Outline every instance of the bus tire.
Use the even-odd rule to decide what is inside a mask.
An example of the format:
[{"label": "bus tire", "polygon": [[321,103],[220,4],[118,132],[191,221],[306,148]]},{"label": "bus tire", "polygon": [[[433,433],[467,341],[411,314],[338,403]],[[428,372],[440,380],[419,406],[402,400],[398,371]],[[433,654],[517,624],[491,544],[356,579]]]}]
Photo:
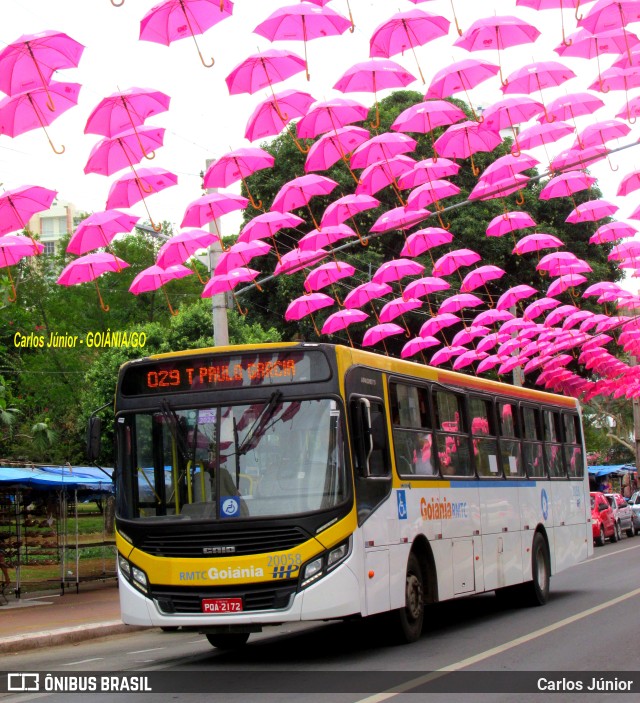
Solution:
[{"label": "bus tire", "polygon": [[221,633],[219,634],[206,634],[206,637],[209,643],[215,648],[227,651],[231,651],[239,649],[245,646],[249,638],[249,633]]},{"label": "bus tire", "polygon": [[424,599],[424,579],[420,563],[416,555],[412,552],[409,556],[407,567],[405,586],[405,607],[394,611],[389,614],[392,620],[392,627],[394,638],[398,643],[405,644],[416,642],[421,636],[424,619],[425,604]]},{"label": "bus tire", "polygon": [[545,539],[538,531],[534,536],[532,546],[532,580],[522,585],[521,589],[521,593],[523,597],[524,604],[528,606],[540,606],[546,604],[549,598],[550,582],[550,562],[549,553]]}]

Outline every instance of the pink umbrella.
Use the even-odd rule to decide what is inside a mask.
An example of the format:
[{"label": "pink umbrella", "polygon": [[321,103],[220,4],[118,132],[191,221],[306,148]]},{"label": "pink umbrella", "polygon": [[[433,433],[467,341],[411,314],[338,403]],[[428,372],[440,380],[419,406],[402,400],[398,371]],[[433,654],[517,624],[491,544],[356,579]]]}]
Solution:
[{"label": "pink umbrella", "polygon": [[460,108],[445,100],[430,100],[410,106],[399,114],[390,129],[401,132],[428,133],[440,126],[447,126],[459,121],[465,119],[465,114]]},{"label": "pink umbrella", "polygon": [[[155,262],[162,268],[167,268],[171,266],[184,263],[200,249],[208,249],[214,243],[219,240],[218,236],[205,230],[197,229],[182,232],[173,236],[163,244],[159,251]],[[193,269],[198,276],[202,284],[206,282],[199,275],[197,268]]]},{"label": "pink umbrella", "polygon": [[469,293],[459,293],[451,296],[443,301],[438,309],[438,314],[447,313],[454,313],[466,308],[476,307],[483,304],[483,300],[474,295]]},{"label": "pink umbrella", "polygon": [[102,99],[91,112],[87,120],[84,131],[85,134],[96,134],[108,137],[113,137],[125,131],[141,126],[148,117],[167,111],[170,103],[170,97],[161,91],[150,89],[134,87],[114,93]]},{"label": "pink umbrella", "polygon": [[429,277],[424,277],[413,281],[406,286],[405,291],[405,297],[412,298],[417,298],[430,295],[430,293],[449,289],[451,284],[438,277],[431,276]]},{"label": "pink umbrella", "polygon": [[185,38],[192,37],[202,63],[206,68],[214,65],[213,57],[210,63],[206,63],[196,40],[196,34],[201,34],[219,22],[231,16],[233,9],[233,3],[228,0],[164,0],[147,12],[140,22],[140,39],[169,46],[172,42]]},{"label": "pink umbrella", "polygon": [[[510,74],[506,79],[507,84],[501,88],[504,94],[521,93],[530,94],[537,90],[542,95],[543,88],[558,86],[575,77],[575,73],[561,63],[553,61],[547,61],[528,64]],[[551,121],[545,108],[545,114],[547,122]]]},{"label": "pink umbrella", "polygon": [[536,226],[536,223],[527,212],[514,211],[501,214],[492,219],[486,231],[486,235],[499,237],[519,229],[523,229]]},{"label": "pink umbrella", "polygon": [[29,238],[23,236],[10,234],[0,238],[0,268],[6,268],[12,293],[8,297],[8,302],[15,302],[17,298],[17,291],[11,274],[10,267],[16,264],[25,257],[41,254],[44,249],[44,245]]},{"label": "pink umbrella", "polygon": [[640,171],[637,170],[625,175],[620,183],[616,194],[619,196],[627,195],[631,192],[640,189]]},{"label": "pink umbrella", "polygon": [[627,136],[631,130],[629,126],[622,122],[613,119],[595,123],[588,126],[578,134],[578,147],[585,148],[595,146],[605,146],[605,142]]},{"label": "pink umbrella", "polygon": [[633,258],[640,257],[640,242],[633,240],[624,242],[613,247],[607,258],[612,261],[621,261],[628,258]]},{"label": "pink umbrella", "polygon": [[387,337],[404,333],[403,328],[396,324],[392,323],[384,323],[373,326],[366,331],[362,342],[362,346],[372,346],[382,341],[386,351],[386,345],[384,341]]},{"label": "pink umbrella", "polygon": [[94,213],[80,222],[69,242],[66,249],[68,253],[81,255],[101,247],[107,247],[117,233],[130,232],[140,218],[115,210],[108,210],[102,212]]},{"label": "pink umbrella", "polygon": [[348,328],[352,324],[361,322],[368,318],[368,315],[362,311],[355,309],[345,309],[329,315],[325,321],[321,330],[322,334],[334,334],[339,331],[346,330],[351,346],[354,346]]},{"label": "pink umbrella", "polygon": [[449,362],[453,358],[469,351],[466,347],[460,346],[456,347],[446,347],[434,353],[429,362],[431,366],[440,366],[441,364]]},{"label": "pink umbrella", "polygon": [[[477,346],[477,351],[481,352],[485,352],[493,348],[498,344],[510,339],[510,335],[507,333],[497,332],[489,334],[480,341]],[[480,371],[480,368],[477,370]]]},{"label": "pink umbrella", "polygon": [[[582,190],[588,189],[597,182],[596,178],[589,175],[583,171],[570,171],[559,175],[549,180],[545,186],[540,192],[539,197],[542,201],[560,197],[572,197],[573,194]],[[574,201],[574,207],[576,206]]]},{"label": "pink umbrella", "polygon": [[467,274],[463,279],[460,290],[464,292],[475,290],[481,286],[485,286],[486,290],[486,283],[492,280],[496,280],[502,278],[506,272],[502,269],[496,266],[490,265],[481,266]]},{"label": "pink umbrella", "polygon": [[495,16],[477,20],[454,42],[454,46],[458,46],[470,51],[497,49],[500,68],[500,76],[503,87],[506,83],[502,78],[500,51],[506,48],[527,43],[533,43],[540,35],[540,31],[520,18],[512,16]]},{"label": "pink umbrella", "polygon": [[527,96],[516,96],[502,99],[486,108],[482,114],[484,124],[490,129],[497,131],[508,129],[512,131],[515,149],[513,153],[518,154],[520,150],[517,132],[515,126],[523,122],[527,122],[544,111],[543,104]]},{"label": "pink umbrella", "polygon": [[522,300],[536,294],[537,290],[529,285],[521,284],[508,289],[505,293],[501,295],[496,304],[496,310],[505,310],[508,308],[513,307]]},{"label": "pink umbrella", "polygon": [[376,221],[370,229],[371,233],[389,231],[393,229],[404,231],[409,229],[430,216],[430,212],[425,210],[411,211],[407,208],[403,207],[398,207],[383,213]]},{"label": "pink umbrella", "polygon": [[459,317],[450,313],[441,313],[434,316],[423,324],[420,330],[419,337],[429,337],[434,335],[446,328],[457,324],[461,322]]},{"label": "pink umbrella", "polygon": [[179,279],[194,273],[192,270],[180,264],[169,267],[165,269],[157,265],[153,265],[145,269],[136,275],[128,291],[136,295],[162,288],[171,315],[177,315],[178,313],[171,305],[164,285],[170,281],[175,279]]},{"label": "pink umbrella", "polygon": [[380,321],[384,323],[390,322],[398,317],[401,317],[408,337],[411,333],[404,317],[405,313],[422,307],[422,301],[410,298],[406,299],[401,297],[393,300],[385,304],[381,310],[379,316]]},{"label": "pink umbrella", "polygon": [[636,229],[623,222],[612,222],[599,227],[589,240],[589,243],[596,244],[603,244],[615,241],[621,239],[634,236],[638,233]]},{"label": "pink umbrella", "polygon": [[388,58],[411,49],[424,85],[425,81],[415,51],[416,46],[421,46],[435,39],[448,34],[450,23],[446,18],[416,9],[404,12],[398,12],[376,28],[370,39],[370,56]]},{"label": "pink umbrella", "polygon": [[449,243],[454,240],[453,234],[443,229],[434,227],[430,227],[418,231],[408,236],[404,246],[400,254],[403,256],[415,257],[436,246]]},{"label": "pink umbrella", "polygon": [[96,144],[92,149],[84,169],[84,173],[95,173],[108,176],[128,166],[135,172],[134,165],[140,162],[143,157],[163,145],[165,129],[148,126],[144,126],[126,131],[113,138],[105,138]]},{"label": "pink umbrella", "polygon": [[551,162],[549,168],[553,172],[562,172],[570,169],[581,168],[585,168],[594,163],[606,157],[608,153],[606,148],[601,147],[590,147],[583,149],[572,149],[566,150],[557,155]]},{"label": "pink umbrella", "polygon": [[376,130],[380,125],[377,91],[388,88],[405,87],[417,79],[396,62],[386,59],[372,59],[368,61],[357,63],[350,67],[335,84],[334,88],[344,93],[351,92],[373,92],[374,96],[376,112],[376,120],[371,126]]},{"label": "pink umbrella", "polygon": [[314,329],[317,335],[321,336],[313,317],[313,313],[320,309],[331,306],[335,304],[335,300],[329,296],[321,293],[313,293],[301,296],[291,301],[288,306],[285,312],[285,320],[289,321],[294,320],[299,320],[308,315],[311,317]]},{"label": "pink umbrella", "polygon": [[[252,142],[265,137],[280,134],[286,126],[292,119],[304,116],[309,108],[314,103],[314,98],[309,93],[289,89],[280,92],[258,104],[248,120],[245,131],[245,137]],[[305,153],[309,150],[300,144],[291,131],[287,130],[296,145],[301,152]]]},{"label": "pink umbrella", "polygon": [[162,168],[143,168],[134,173],[127,173],[113,182],[110,188],[106,204],[106,208],[110,210],[119,207],[130,207],[142,200],[153,228],[158,232],[162,229],[161,225],[155,225],[146,203],[145,194],[150,195],[161,191],[177,184],[178,179],[176,175]]},{"label": "pink umbrella", "polygon": [[481,180],[491,184],[511,178],[512,179],[516,178],[521,172],[535,168],[539,163],[539,161],[527,154],[518,153],[520,154],[511,153],[500,157],[488,166],[482,173]]},{"label": "pink umbrella", "polygon": [[270,209],[282,213],[306,206],[314,225],[316,229],[320,229],[309,206],[309,202],[312,197],[320,195],[327,195],[333,191],[338,185],[335,181],[326,177],[314,174],[310,174],[301,177],[295,178],[284,184],[276,195]]},{"label": "pink umbrella", "polygon": [[434,346],[440,345],[440,342],[435,337],[429,336],[427,337],[419,337],[412,339],[406,343],[401,351],[401,358],[408,358],[427,348]]},{"label": "pink umbrella", "polygon": [[461,166],[455,162],[445,158],[439,158],[435,157],[417,162],[412,169],[398,178],[398,186],[402,189],[409,188],[413,188],[424,183],[434,180],[457,174]]},{"label": "pink umbrella", "polygon": [[[491,182],[486,182],[481,176],[476,185],[469,194],[468,199],[472,201],[475,200],[487,200],[495,198],[503,198],[516,192],[520,191],[528,185],[530,179],[520,174],[515,174],[514,176]],[[519,205],[523,203],[523,197],[519,197],[516,201]]]},{"label": "pink umbrella", "polygon": [[[417,275],[421,274],[425,267],[417,262],[407,259],[400,259],[387,261],[380,265],[372,277],[373,283],[387,283],[395,281],[399,283],[401,279],[407,276]],[[400,284],[400,291],[402,296],[402,287]]]},{"label": "pink umbrella", "polygon": [[[12,95],[32,90],[39,87],[47,88],[55,71],[60,69],[77,67],[85,47],[61,31],[48,30],[35,34],[23,35],[0,51],[0,90],[8,95]],[[55,105],[50,97],[47,105],[48,109],[54,111]]]},{"label": "pink umbrella", "polygon": [[508,311],[504,310],[489,309],[477,315],[472,324],[478,326],[495,324],[497,322],[504,322],[513,319],[514,315]]},{"label": "pink umbrella", "polygon": [[274,270],[274,276],[284,274],[291,275],[317,263],[329,254],[324,250],[309,250],[303,251],[297,248],[281,256],[280,260]]},{"label": "pink umbrella", "polygon": [[477,361],[481,361],[489,356],[484,352],[480,352],[476,350],[470,350],[459,355],[453,363],[453,370],[459,370],[464,368]]},{"label": "pink umbrella", "polygon": [[564,19],[563,12],[563,8],[571,8],[575,9],[576,17],[577,18],[578,9],[582,0],[516,0],[516,5],[519,6],[529,7],[535,10],[560,9],[563,45],[571,45],[571,40],[565,37]]},{"label": "pink umbrella", "polygon": [[472,326],[462,330],[455,335],[452,341],[453,346],[470,344],[470,342],[479,337],[485,337],[490,332],[490,328],[483,326]]},{"label": "pink umbrella", "polygon": [[483,125],[473,121],[466,121],[449,127],[434,143],[434,148],[438,155],[454,158],[471,158],[471,164],[474,175],[479,175],[480,171],[475,165],[473,159],[473,154],[480,151],[491,152],[502,142],[501,136],[496,132],[489,130]]},{"label": "pink umbrella", "polygon": [[289,78],[305,69],[305,61],[295,53],[288,51],[271,49],[257,54],[251,55],[235,67],[225,80],[227,84],[230,95],[246,93],[252,94],[268,86],[271,91],[273,100],[273,105],[279,117],[286,122],[287,118],[280,107],[273,91],[273,85]]},{"label": "pink umbrella", "polygon": [[303,138],[314,138],[321,134],[329,132],[353,123],[363,121],[368,116],[368,108],[356,101],[342,98],[334,98],[334,99],[313,104],[296,126],[298,137]]},{"label": "pink umbrella", "polygon": [[538,253],[543,249],[562,247],[566,245],[560,239],[552,235],[544,233],[535,233],[522,237],[516,244],[512,253],[519,255],[534,252]]},{"label": "pink umbrella", "polygon": [[97,278],[103,274],[109,272],[118,272],[130,265],[127,262],[111,254],[102,252],[95,252],[78,258],[67,265],[63,270],[57,280],[58,285],[69,286],[87,282],[94,281],[100,304],[103,311],[108,312],[110,307],[104,304],[97,283]]},{"label": "pink umbrella", "polygon": [[[231,292],[239,312],[244,316],[248,310],[242,310],[234,292],[234,288],[241,283],[253,281],[260,275],[258,271],[245,267],[240,267],[231,271],[227,274],[223,274],[212,277],[206,285],[201,295],[202,298],[211,297],[220,293]],[[256,282],[257,290],[262,290]]]},{"label": "pink umbrella", "polygon": [[488,62],[475,59],[467,59],[450,64],[435,73],[424,99],[439,98],[447,98],[458,92],[465,92],[469,106],[473,104],[468,95],[468,91],[497,74],[501,68]]},{"label": "pink umbrella", "polygon": [[407,200],[407,210],[417,210],[425,208],[434,203],[436,204],[437,209],[439,209],[438,204],[441,199],[454,196],[460,193],[461,189],[453,183],[443,180],[435,180],[417,187],[410,194]]},{"label": "pink umbrella", "polygon": [[343,239],[357,236],[355,231],[345,224],[333,225],[324,227],[320,230],[313,230],[301,238],[298,243],[298,247],[302,250],[317,249],[323,248]]},{"label": "pink umbrella", "polygon": [[352,170],[347,155],[354,151],[357,147],[366,142],[370,136],[368,130],[353,126],[348,126],[336,129],[333,133],[323,134],[312,146],[308,153],[305,164],[305,172],[327,170],[338,161],[342,159],[356,183],[359,182]]},{"label": "pink umbrella", "polygon": [[444,255],[437,260],[433,268],[433,276],[439,277],[445,275],[449,275],[455,272],[462,266],[469,266],[481,260],[481,256],[475,252],[469,249],[458,249]]},{"label": "pink umbrella", "polygon": [[344,307],[348,309],[359,308],[375,299],[386,295],[392,292],[392,288],[388,284],[371,281],[360,285],[353,289],[345,298],[344,303]]},{"label": "pink umbrella", "polygon": [[378,207],[380,203],[376,198],[366,194],[351,194],[338,199],[329,205],[326,209],[321,220],[321,226],[334,225],[344,223],[347,219],[351,219],[355,230],[361,244],[365,245],[368,241],[362,238],[357,228],[354,217],[361,212]]},{"label": "pink umbrella", "polygon": [[[0,100],[0,134],[4,134],[14,137],[40,127],[44,132],[53,151],[58,154],[65,153],[64,145],[60,150],[56,149],[46,129],[54,120],[66,111],[77,104],[78,96],[81,86],[76,83],[64,83],[52,82],[46,87],[40,87]],[[49,101],[55,97],[55,110],[45,110]]]},{"label": "pink umbrella", "polygon": [[598,97],[586,92],[579,92],[562,96],[551,101],[547,107],[546,112],[543,116],[538,118],[538,121],[569,120],[573,120],[575,126],[575,118],[582,115],[590,115],[595,113],[599,109],[604,106],[604,102]]},{"label": "pink umbrella", "polygon": [[281,229],[288,228],[296,228],[305,223],[303,219],[291,213],[268,212],[259,215],[250,220],[242,229],[237,241],[251,241],[268,237],[273,238],[274,249],[279,262],[280,256],[276,245],[275,236]]},{"label": "pink umbrella", "polygon": [[403,174],[412,169],[416,162],[411,158],[404,155],[399,155],[390,159],[377,162],[369,166],[363,170],[360,176],[360,182],[356,189],[356,194],[360,195],[363,194],[372,195],[388,185],[392,186],[401,205],[405,205],[398,188],[397,179]]},{"label": "pink umbrella", "polygon": [[33,215],[48,209],[56,196],[58,192],[39,186],[26,185],[0,193],[0,236],[10,232],[25,228]]},{"label": "pink umbrella", "polygon": [[[331,285],[334,292],[333,285],[336,281],[352,276],[355,272],[355,268],[352,266],[343,262],[334,261],[320,266],[310,272],[307,276],[304,283],[304,287],[306,291],[316,291]],[[342,305],[337,295],[336,296],[337,302]]]},{"label": "pink umbrella", "polygon": [[266,255],[271,250],[271,244],[257,240],[250,242],[236,242],[225,252],[220,256],[214,270],[214,275],[227,274],[232,270],[239,267],[247,267],[253,258]]},{"label": "pink umbrella", "polygon": [[631,0],[598,0],[585,16],[578,20],[578,26],[583,27],[593,34],[620,28],[625,38],[626,48],[630,58],[631,49],[626,34],[626,23],[640,21],[640,10],[635,2]]},{"label": "pink umbrella", "polygon": [[584,275],[573,273],[568,273],[560,276],[548,286],[547,296],[552,297],[559,295],[569,289],[571,289],[587,281],[587,279]]},{"label": "pink umbrella", "polygon": [[350,160],[352,168],[364,168],[376,162],[383,160],[388,160],[400,154],[408,153],[415,150],[417,143],[413,138],[401,133],[391,133],[387,132],[370,138],[359,146],[352,155]]},{"label": "pink umbrella", "polygon": [[577,223],[598,220],[613,214],[619,209],[618,206],[605,200],[599,199],[585,202],[579,205],[569,214],[565,221],[572,223]]},{"label": "pink umbrella", "polygon": [[550,144],[574,132],[574,128],[565,122],[557,121],[550,123],[540,123],[533,125],[519,133],[518,138],[519,146],[526,149],[533,148],[537,146]]},{"label": "pink umbrella", "polygon": [[262,206],[262,201],[255,202],[245,179],[259,170],[270,168],[274,165],[275,160],[272,155],[260,148],[250,147],[235,150],[227,153],[212,162],[204,175],[203,184],[204,188],[213,188],[226,187],[241,180],[247,192],[252,207],[259,210]]},{"label": "pink umbrella", "polygon": [[570,252],[556,252],[543,256],[535,268],[539,271],[546,271],[552,276],[562,275],[566,273],[571,273],[592,272],[591,267],[584,261],[580,259],[574,254]]},{"label": "pink umbrella", "polygon": [[246,208],[248,204],[248,199],[241,196],[229,193],[210,193],[199,198],[191,202],[187,207],[182,221],[180,227],[201,227],[206,224],[213,221],[218,235],[221,238],[217,223],[217,219],[226,214]]},{"label": "pink umbrella", "polygon": [[307,56],[307,41],[322,37],[342,35],[352,25],[351,21],[327,7],[317,7],[307,3],[279,8],[253,30],[257,34],[263,36],[271,41],[282,40],[302,40],[304,44],[305,67],[307,80],[310,80]]},{"label": "pink umbrella", "polygon": [[615,116],[625,119],[633,124],[638,116],[640,115],[640,96],[636,96],[635,98],[629,99],[627,98],[623,107]]}]

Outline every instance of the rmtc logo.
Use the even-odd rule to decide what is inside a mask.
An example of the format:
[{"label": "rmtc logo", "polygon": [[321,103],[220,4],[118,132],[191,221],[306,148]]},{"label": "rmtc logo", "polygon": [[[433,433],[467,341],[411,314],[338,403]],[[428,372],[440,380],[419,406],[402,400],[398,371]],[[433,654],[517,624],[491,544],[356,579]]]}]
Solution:
[{"label": "rmtc logo", "polygon": [[273,567],[272,578],[277,579],[287,579],[292,577],[293,573],[299,569],[298,565],[291,565],[286,565],[279,566]]},{"label": "rmtc logo", "polygon": [[223,546],[221,547],[204,547],[202,550],[203,554],[212,555],[227,554],[231,554],[236,552],[235,546]]}]

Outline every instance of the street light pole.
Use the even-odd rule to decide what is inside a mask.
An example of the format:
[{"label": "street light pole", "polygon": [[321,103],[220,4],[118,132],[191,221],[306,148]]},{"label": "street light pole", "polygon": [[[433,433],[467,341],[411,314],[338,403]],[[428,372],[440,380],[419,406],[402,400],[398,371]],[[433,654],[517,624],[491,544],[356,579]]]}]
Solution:
[{"label": "street light pole", "polygon": [[[227,316],[226,293],[212,295],[212,317],[214,344],[216,346],[225,346],[229,344],[228,320]],[[209,262],[210,276],[214,272],[219,259],[222,253],[222,248],[221,241],[218,240],[209,247]],[[221,233],[219,220],[214,220],[209,223],[209,231],[221,237]],[[207,159],[206,164],[207,171],[213,160]],[[207,189],[207,193],[217,192],[217,189]]]}]

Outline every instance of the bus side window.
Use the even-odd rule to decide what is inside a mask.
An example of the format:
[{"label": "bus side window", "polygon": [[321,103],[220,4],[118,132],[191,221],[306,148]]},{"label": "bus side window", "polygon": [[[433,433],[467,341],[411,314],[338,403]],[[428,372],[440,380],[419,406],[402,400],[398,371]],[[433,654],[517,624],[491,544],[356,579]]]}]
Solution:
[{"label": "bus side window", "polygon": [[501,454],[503,472],[506,477],[515,476],[524,476],[524,466],[520,454],[520,429],[518,421],[517,407],[515,404],[504,402],[498,402],[497,407],[498,412],[499,438],[500,456]]},{"label": "bus side window", "polygon": [[524,466],[528,476],[534,478],[541,478],[546,477],[546,472],[544,462],[543,447],[539,413],[538,409],[527,406],[522,406],[522,418],[523,440],[522,446]]},{"label": "bus side window", "polygon": [[434,399],[434,408],[436,413],[435,426],[436,447],[442,475],[455,476],[472,476],[474,472],[469,449],[469,437],[466,431],[463,396],[446,391],[436,390],[433,395]]},{"label": "bus side window", "polygon": [[[351,401],[351,424],[353,436],[356,471],[363,477],[386,477],[390,475],[390,469],[388,459],[388,447],[384,406],[379,402],[373,400],[367,401],[360,398]],[[365,403],[368,407],[369,411],[367,416]]]},{"label": "bus side window", "polygon": [[568,413],[563,413],[563,418],[565,445],[564,446],[565,464],[568,472],[569,478],[583,478],[584,474],[584,460],[582,448],[582,438],[580,432],[580,423],[577,415]]},{"label": "bus side window", "polygon": [[396,467],[399,475],[403,476],[424,475],[432,476],[437,473],[435,466],[435,458],[432,446],[433,442],[427,388],[397,383],[391,383],[390,388],[390,400],[392,416],[392,432]]},{"label": "bus side window", "polygon": [[501,472],[497,457],[497,443],[494,417],[493,412],[493,403],[486,399],[469,396],[469,412],[471,425],[472,443],[477,471],[480,476],[499,476]]},{"label": "bus side window", "polygon": [[549,410],[543,410],[544,424],[545,451],[548,469],[550,478],[561,478],[567,476],[564,468],[561,438],[560,417],[558,412]]}]

